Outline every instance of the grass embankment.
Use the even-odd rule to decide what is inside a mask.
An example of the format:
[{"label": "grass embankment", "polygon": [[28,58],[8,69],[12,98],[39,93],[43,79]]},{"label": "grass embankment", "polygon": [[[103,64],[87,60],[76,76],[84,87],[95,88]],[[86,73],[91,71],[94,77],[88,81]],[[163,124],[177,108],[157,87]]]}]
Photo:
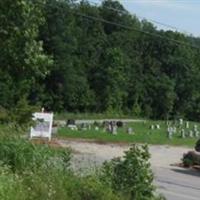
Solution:
[{"label": "grass embankment", "polygon": [[[117,135],[113,135],[109,133],[103,131],[103,128],[100,128],[98,132],[94,128],[94,127],[90,130],[83,130],[73,131],[66,127],[59,129],[58,134],[58,136],[62,137],[71,138],[76,138],[91,139],[95,140],[99,142],[121,142],[136,143],[159,144],[163,145],[164,144],[180,146],[183,146],[194,147],[195,144],[198,138],[191,138],[187,137],[185,138],[181,138],[181,134],[180,132],[181,128],[178,128],[178,124],[177,126],[177,130],[176,134],[173,135],[172,139],[168,139],[167,134],[167,126],[166,122],[162,121],[148,121],[144,122],[140,122],[128,123],[125,127],[121,128],[118,129],[118,133]],[[193,130],[194,124],[196,124],[198,128],[199,131],[200,129],[200,123],[190,122],[190,129],[186,129],[184,124],[182,128],[185,128],[185,133],[189,133],[190,130]],[[157,125],[155,124],[160,124],[160,129],[153,129],[155,130],[150,129],[151,124],[152,125]],[[132,127],[134,134],[130,136],[127,132],[128,127]]]},{"label": "grass embankment", "polygon": [[92,119],[90,120],[99,119],[112,119],[116,118],[123,119],[132,119],[136,118],[130,115],[119,114],[101,113],[56,113],[54,117],[54,119],[59,120],[75,119],[79,120],[80,119],[89,119],[87,120]]},{"label": "grass embankment", "polygon": [[48,144],[36,144],[32,143],[28,140],[16,136],[20,133],[15,129],[5,128],[4,130],[0,128],[0,199],[3,200],[83,200],[140,200],[144,199],[155,200],[159,200],[163,199],[155,194],[155,189],[153,185],[153,175],[149,163],[150,156],[146,146],[132,146],[129,151],[125,152],[124,159],[113,160],[106,163],[97,170],[85,174],[84,171],[74,172],[70,165],[71,151],[68,149],[54,148]]}]

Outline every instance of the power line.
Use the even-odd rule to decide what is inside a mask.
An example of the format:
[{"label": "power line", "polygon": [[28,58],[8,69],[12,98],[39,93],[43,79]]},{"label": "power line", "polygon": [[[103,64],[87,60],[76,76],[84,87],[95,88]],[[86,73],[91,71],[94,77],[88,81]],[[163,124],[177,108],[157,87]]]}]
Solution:
[{"label": "power line", "polygon": [[133,28],[133,27],[122,24],[121,24],[114,22],[101,18],[89,15],[79,12],[74,12],[74,14],[75,14],[82,17],[95,21],[99,21],[103,23],[105,23],[117,26],[125,29],[130,30],[137,32],[138,32],[154,37],[156,37],[170,41],[176,44],[177,45],[181,45],[189,47],[195,48],[200,50],[200,47],[184,42],[169,38],[165,36],[160,35],[160,34],[149,32],[135,28]]},{"label": "power line", "polygon": [[[122,10],[118,9],[107,6],[104,6],[104,8],[106,8],[110,10],[116,11],[118,12],[127,14],[127,11],[131,16],[135,16],[141,19],[153,22],[154,23],[168,28],[173,29],[177,31],[179,31],[180,29],[180,31],[185,33],[189,35],[192,35],[192,33],[190,33],[187,31],[183,29],[178,28],[174,26],[161,22],[160,22],[156,20],[151,19],[135,14],[135,15],[129,12],[130,11]],[[99,4],[95,2],[90,0],[89,3],[94,5],[98,6]]]}]

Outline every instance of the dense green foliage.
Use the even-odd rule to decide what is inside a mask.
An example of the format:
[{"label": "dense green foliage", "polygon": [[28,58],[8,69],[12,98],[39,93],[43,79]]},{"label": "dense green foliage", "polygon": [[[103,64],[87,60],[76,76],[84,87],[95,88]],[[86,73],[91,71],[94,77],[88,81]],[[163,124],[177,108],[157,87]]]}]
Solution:
[{"label": "dense green foliage", "polygon": [[[0,199],[5,200],[53,200],[57,199],[62,200],[124,200],[133,199],[137,200],[146,199],[151,200],[162,199],[155,196],[152,184],[152,175],[148,161],[149,155],[146,148],[135,147],[126,152],[125,160],[116,162],[112,161],[107,163],[98,170],[90,173],[84,174],[83,171],[79,172],[74,172],[70,167],[71,150],[65,149],[61,149],[58,147],[53,147],[48,145],[34,144],[27,140],[18,138],[17,136],[4,137],[1,132],[0,137]],[[8,133],[12,135],[12,129],[7,129],[6,136]],[[108,175],[111,172],[116,175],[113,177]],[[132,180],[128,185],[126,180]],[[126,173],[122,170],[126,168]],[[114,168],[118,169],[115,173]],[[121,180],[121,182],[117,182],[117,180]]]},{"label": "dense green foliage", "polygon": [[[199,118],[200,110],[200,73],[199,66],[200,61],[199,52],[200,44],[199,39],[176,32],[159,30],[146,20],[141,21],[135,16],[130,15],[118,1],[104,0],[100,6],[94,6],[85,1],[78,2],[71,0],[28,0],[1,0],[0,5],[0,95],[0,121],[7,121],[8,113],[17,106],[23,97],[31,105],[43,106],[48,110],[60,112],[91,112],[124,113],[130,115],[157,118],[166,118],[179,116],[194,120]],[[98,19],[102,19],[127,26],[128,28],[107,23]],[[92,16],[93,18],[84,17],[80,15]],[[145,31],[155,35],[144,34]]]},{"label": "dense green foliage", "polygon": [[107,185],[111,184],[111,187],[116,191],[120,191],[122,194],[127,196],[127,199],[137,199],[150,200],[155,198],[153,193],[151,192],[155,189],[154,188],[152,184],[153,180],[153,174],[151,170],[150,169],[150,164],[148,161],[150,157],[147,146],[138,147],[137,145],[133,145],[130,149],[129,151],[125,152],[125,155],[123,161],[119,158],[114,159],[110,162],[106,162],[104,165],[103,172],[103,180],[107,182],[106,183]]}]

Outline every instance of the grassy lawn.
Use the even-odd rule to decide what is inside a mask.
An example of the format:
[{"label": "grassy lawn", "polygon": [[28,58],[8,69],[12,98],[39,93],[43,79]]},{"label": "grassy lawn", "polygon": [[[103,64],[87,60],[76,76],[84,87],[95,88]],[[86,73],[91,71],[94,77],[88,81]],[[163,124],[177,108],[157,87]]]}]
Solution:
[{"label": "grassy lawn", "polygon": [[[58,134],[58,136],[63,137],[70,138],[74,138],[93,139],[100,142],[123,142],[134,143],[134,142],[138,143],[159,144],[166,144],[179,146],[183,146],[194,147],[195,144],[198,139],[199,138],[191,138],[187,137],[183,139],[181,137],[180,130],[182,129],[177,127],[177,133],[173,135],[173,139],[168,139],[167,134],[167,126],[165,122],[163,121],[148,121],[144,122],[140,122],[130,123],[125,126],[125,127],[118,129],[118,133],[117,135],[113,135],[109,133],[103,131],[103,128],[100,128],[99,131],[94,130],[94,127],[90,130],[83,130],[73,131],[68,128],[63,128],[59,129]],[[184,124],[182,128],[185,128],[186,135],[189,131],[189,130],[193,130],[194,123],[198,126],[198,130],[200,130],[200,123],[190,122],[190,128],[186,129]],[[126,131],[128,126],[133,128],[134,134],[130,136]],[[150,127],[153,124],[159,124],[161,129],[157,129],[151,130]]]},{"label": "grassy lawn", "polygon": [[126,119],[130,119],[128,118],[132,119],[136,117],[134,117],[129,115],[116,114],[100,113],[56,113],[54,117],[56,120],[60,120],[75,119],[93,119],[91,120],[98,119],[111,119],[115,118]]}]

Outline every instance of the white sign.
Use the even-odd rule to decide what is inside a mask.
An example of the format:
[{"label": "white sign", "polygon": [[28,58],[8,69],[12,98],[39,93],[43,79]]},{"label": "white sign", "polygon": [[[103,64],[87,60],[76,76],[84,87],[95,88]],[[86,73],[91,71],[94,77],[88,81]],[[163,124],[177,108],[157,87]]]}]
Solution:
[{"label": "white sign", "polygon": [[53,113],[40,113],[38,112],[33,114],[33,119],[36,123],[34,127],[31,127],[30,137],[32,138],[35,137],[40,137],[49,138],[47,139],[51,140],[52,127],[53,121]]}]

